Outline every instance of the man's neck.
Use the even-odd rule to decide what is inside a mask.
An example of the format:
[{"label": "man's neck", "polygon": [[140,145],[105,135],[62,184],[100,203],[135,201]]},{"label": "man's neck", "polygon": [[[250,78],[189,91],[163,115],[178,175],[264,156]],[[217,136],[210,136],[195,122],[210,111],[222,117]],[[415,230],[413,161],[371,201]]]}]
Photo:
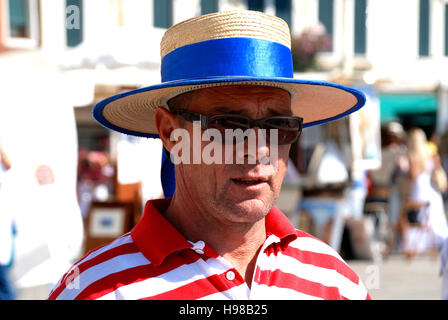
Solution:
[{"label": "man's neck", "polygon": [[189,240],[193,242],[201,240],[208,244],[211,247],[220,255],[231,263],[240,273],[245,279],[249,287],[250,287],[257,257],[260,249],[265,241],[266,237],[265,220],[263,219],[251,224],[235,223],[219,221],[210,218],[211,215],[203,210],[190,201],[183,201],[178,197],[174,196],[164,214],[165,218],[171,223]]}]

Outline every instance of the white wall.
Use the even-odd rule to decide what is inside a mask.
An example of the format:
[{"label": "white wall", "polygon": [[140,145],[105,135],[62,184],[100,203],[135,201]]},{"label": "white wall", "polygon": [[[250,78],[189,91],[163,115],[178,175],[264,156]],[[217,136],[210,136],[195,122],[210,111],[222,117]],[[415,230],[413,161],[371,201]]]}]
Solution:
[{"label": "white wall", "polygon": [[41,17],[40,21],[41,27],[41,48],[47,53],[59,53],[65,49],[66,40],[65,17],[65,1],[40,0]]},{"label": "white wall", "polygon": [[129,28],[136,29],[140,29],[143,31],[148,32],[153,25],[153,1],[143,0],[122,0],[123,6],[123,22],[124,26]]},{"label": "white wall", "polygon": [[292,6],[293,14],[292,12],[293,28],[293,33],[299,33],[308,26],[312,26],[318,24],[318,0],[302,0],[300,1],[292,1]]},{"label": "white wall", "polygon": [[219,5],[219,11],[237,10],[242,9],[247,9],[247,5],[246,1],[242,0],[218,0]]},{"label": "white wall", "polygon": [[83,37],[85,42],[89,42],[94,41],[105,34],[117,25],[118,15],[117,11],[112,10],[113,8],[109,0],[97,0],[93,1],[84,1],[83,6],[83,14],[84,32]]},{"label": "white wall", "polygon": [[376,0],[374,1],[369,1],[368,10],[367,35],[367,57],[371,62],[375,70],[379,76],[385,76],[395,74],[407,74],[407,70],[410,66],[414,66],[418,57],[418,38],[419,30],[418,19],[419,15],[418,10],[418,0]]},{"label": "white wall", "polygon": [[173,24],[175,24],[190,18],[200,15],[201,11],[200,0],[191,0],[187,1],[183,0],[173,0]]}]

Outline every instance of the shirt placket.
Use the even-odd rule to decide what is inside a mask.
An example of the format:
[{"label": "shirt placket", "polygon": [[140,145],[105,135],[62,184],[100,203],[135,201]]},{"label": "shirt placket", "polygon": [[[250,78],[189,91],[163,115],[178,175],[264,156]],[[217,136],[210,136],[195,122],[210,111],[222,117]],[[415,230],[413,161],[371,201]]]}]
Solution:
[{"label": "shirt placket", "polygon": [[258,254],[255,266],[251,284],[251,289],[249,292],[249,300],[256,300],[261,298],[260,294],[262,289],[259,285],[259,281],[260,267],[266,264],[264,261],[268,258],[265,254],[265,250],[271,245],[276,242],[280,242],[280,239],[278,237],[271,235],[266,240]]},{"label": "shirt placket", "polygon": [[[217,255],[216,257],[210,258],[213,259],[214,263],[217,263],[221,265],[223,270],[225,269],[225,281],[233,282],[237,276],[240,279],[244,279],[238,272],[234,266],[221,256]],[[244,289],[240,288],[232,287],[226,294],[232,299],[237,300],[241,300],[248,299],[249,295],[249,289],[246,283],[244,283]],[[214,251],[206,245],[204,241],[200,240],[201,241],[194,242],[188,241],[194,246],[190,249],[201,255],[206,255],[207,251]],[[210,259],[201,259],[204,264],[204,267],[207,274],[209,274],[210,270]]]},{"label": "shirt placket", "polygon": [[[244,280],[244,278],[231,263],[221,256],[216,254],[217,255],[211,259],[213,259],[213,263],[217,263],[221,266],[223,270],[227,270],[224,274],[224,281],[228,281],[230,283],[224,284],[230,286],[231,282],[239,281],[244,283],[236,286],[231,286],[230,290],[226,290],[226,294],[230,299],[237,300],[245,300],[249,299],[250,291],[249,287]],[[207,255],[207,252],[213,252],[215,251],[208,246],[202,241],[193,242],[189,241],[193,246],[191,249],[194,250],[197,254],[202,255],[202,254]],[[205,272],[209,273],[210,265],[210,259],[201,259],[204,263]]]},{"label": "shirt placket", "polygon": [[233,300],[245,300],[249,299],[250,291],[249,287],[248,287],[246,282],[244,281],[244,277],[240,274],[234,266],[223,257],[220,256],[215,259],[218,261],[224,266],[228,269],[225,274],[226,280],[230,282],[235,280],[236,277],[242,281],[242,285],[237,286],[239,287],[233,287],[229,292],[229,294]]}]

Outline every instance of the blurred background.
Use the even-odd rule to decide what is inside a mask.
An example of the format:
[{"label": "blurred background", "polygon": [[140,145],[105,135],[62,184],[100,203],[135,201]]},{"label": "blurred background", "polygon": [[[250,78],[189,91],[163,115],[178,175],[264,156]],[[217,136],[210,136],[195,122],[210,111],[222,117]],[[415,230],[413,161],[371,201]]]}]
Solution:
[{"label": "blurred background", "polygon": [[107,130],[93,120],[92,108],[99,101],[115,94],[160,82],[160,40],[168,27],[183,20],[206,13],[238,9],[258,10],[283,18],[291,28],[295,78],[330,81],[359,88],[367,95],[367,104],[361,111],[334,122],[305,129],[300,139],[292,146],[288,171],[277,206],[287,215],[295,226],[318,237],[333,247],[361,277],[374,299],[442,299],[442,283],[448,276],[443,246],[448,236],[446,171],[448,164],[448,0],[62,0],[0,0],[0,283],[7,283],[0,290],[3,299],[45,299],[49,291],[74,262],[90,250],[110,241],[131,229],[139,219],[145,202],[163,196],[160,180],[162,149],[160,140],[131,137]]}]

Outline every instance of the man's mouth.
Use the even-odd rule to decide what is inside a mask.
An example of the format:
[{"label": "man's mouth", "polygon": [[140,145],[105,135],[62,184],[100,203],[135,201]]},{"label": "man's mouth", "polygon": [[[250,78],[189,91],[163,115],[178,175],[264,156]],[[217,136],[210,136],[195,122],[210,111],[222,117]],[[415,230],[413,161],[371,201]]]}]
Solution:
[{"label": "man's mouth", "polygon": [[263,183],[267,182],[267,179],[263,178],[259,177],[261,178],[232,178],[231,180],[235,183],[241,185],[254,185]]}]

